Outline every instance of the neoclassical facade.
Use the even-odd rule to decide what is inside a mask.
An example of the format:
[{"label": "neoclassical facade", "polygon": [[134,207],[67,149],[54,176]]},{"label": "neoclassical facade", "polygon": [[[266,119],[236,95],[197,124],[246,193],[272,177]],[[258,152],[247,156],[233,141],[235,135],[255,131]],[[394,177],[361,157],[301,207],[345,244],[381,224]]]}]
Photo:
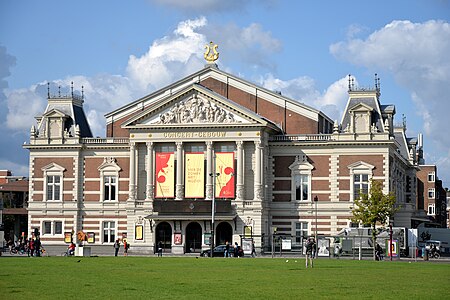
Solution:
[{"label": "neoclassical facade", "polygon": [[93,138],[83,108],[83,98],[73,94],[65,97],[49,95],[48,106],[32,128],[30,140],[24,147],[30,151],[29,234],[37,227],[45,244],[64,245],[70,233],[84,231],[93,250],[111,246],[117,238],[127,238],[135,252],[153,253],[155,244],[161,241],[166,252],[178,253],[197,252],[210,246],[211,239],[216,244],[242,242],[242,238],[253,238],[258,249],[269,251],[273,233],[292,237],[292,249],[298,248],[307,235],[331,236],[352,225],[350,220],[353,201],[361,191],[368,192],[371,179],[383,181],[384,192],[395,191],[399,210],[393,219],[394,226],[410,227],[416,213],[416,193],[417,141],[406,137],[405,126],[394,126],[395,106],[380,104],[379,81],[373,89],[356,89],[349,78],[349,99],[341,122],[332,120],[322,112],[218,69],[214,63],[209,63],[201,70],[153,93],[106,114],[106,138]]}]

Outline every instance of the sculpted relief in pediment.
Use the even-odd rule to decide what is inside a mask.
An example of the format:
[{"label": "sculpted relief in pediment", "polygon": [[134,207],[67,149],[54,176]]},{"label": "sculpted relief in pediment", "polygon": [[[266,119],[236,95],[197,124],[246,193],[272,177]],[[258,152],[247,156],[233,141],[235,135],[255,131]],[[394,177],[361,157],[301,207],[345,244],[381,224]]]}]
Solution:
[{"label": "sculpted relief in pediment", "polygon": [[154,119],[149,123],[158,124],[172,124],[217,123],[241,123],[245,120],[219,106],[207,99],[200,97],[195,93],[192,97],[183,100],[177,103],[168,110],[160,114],[158,118]]}]

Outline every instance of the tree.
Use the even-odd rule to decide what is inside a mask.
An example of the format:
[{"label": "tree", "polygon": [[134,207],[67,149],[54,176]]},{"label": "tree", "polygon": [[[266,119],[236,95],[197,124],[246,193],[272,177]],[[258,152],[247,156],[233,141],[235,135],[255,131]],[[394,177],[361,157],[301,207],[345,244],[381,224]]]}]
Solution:
[{"label": "tree", "polygon": [[375,260],[375,249],[377,233],[376,228],[376,223],[385,224],[388,219],[394,215],[397,210],[394,206],[396,202],[396,198],[392,191],[386,195],[382,192],[382,182],[374,180],[371,180],[371,187],[368,194],[360,193],[360,198],[354,200],[355,207],[352,210],[353,217],[351,222],[357,223],[361,223],[365,225],[369,225],[372,229],[373,255]]}]

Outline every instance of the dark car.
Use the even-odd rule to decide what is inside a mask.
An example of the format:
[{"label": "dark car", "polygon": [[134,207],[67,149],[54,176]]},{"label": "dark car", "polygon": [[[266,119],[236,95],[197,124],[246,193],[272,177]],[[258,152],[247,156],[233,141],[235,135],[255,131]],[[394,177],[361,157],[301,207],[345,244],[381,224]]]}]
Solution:
[{"label": "dark car", "polygon": [[[213,257],[224,257],[225,249],[226,249],[226,245],[218,245],[220,246],[216,246],[213,250]],[[205,257],[210,257],[210,253],[211,251],[212,250],[208,249],[203,251],[200,253],[200,256]],[[229,251],[230,251],[229,257],[234,257],[234,249],[233,245],[230,245]],[[238,250],[238,255],[239,257],[243,257],[244,255],[243,251],[240,246]]]}]

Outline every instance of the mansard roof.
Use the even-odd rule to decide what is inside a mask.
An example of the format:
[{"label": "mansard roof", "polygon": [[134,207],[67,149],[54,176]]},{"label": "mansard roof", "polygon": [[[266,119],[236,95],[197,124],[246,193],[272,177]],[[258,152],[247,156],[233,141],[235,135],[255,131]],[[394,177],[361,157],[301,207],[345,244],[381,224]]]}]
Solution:
[{"label": "mansard roof", "polygon": [[73,134],[74,126],[78,125],[80,130],[80,137],[92,137],[92,133],[88,122],[82,106],[82,102],[75,97],[59,97],[57,98],[49,98],[47,107],[44,113],[40,116],[36,118],[38,122],[38,130],[41,131],[46,127],[46,120],[48,117],[55,116],[65,117],[67,119],[64,127]]},{"label": "mansard roof", "polygon": [[346,128],[350,123],[350,112],[355,109],[359,105],[363,105],[368,108],[372,108],[372,121],[380,132],[384,132],[383,120],[379,102],[376,94],[371,94],[369,93],[365,94],[355,95],[351,92],[349,92],[350,96],[345,110],[343,115],[341,124],[342,128]]}]

